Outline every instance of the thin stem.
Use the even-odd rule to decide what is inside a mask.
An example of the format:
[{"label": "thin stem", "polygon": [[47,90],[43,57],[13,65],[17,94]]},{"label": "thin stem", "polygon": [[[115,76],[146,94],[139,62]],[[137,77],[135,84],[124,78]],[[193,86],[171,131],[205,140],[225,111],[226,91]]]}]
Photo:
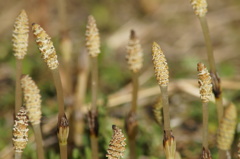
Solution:
[{"label": "thin stem", "polygon": [[163,108],[164,126],[164,129],[166,133],[166,137],[171,137],[171,133],[170,120],[169,105],[168,96],[168,86],[160,86],[161,91],[161,95]]},{"label": "thin stem", "polygon": [[132,94],[132,101],[131,112],[136,113],[137,107],[138,90],[139,85],[138,82],[138,75],[139,77],[138,71],[137,73],[133,73],[132,76],[133,87]]},{"label": "thin stem", "polygon": [[64,116],[64,101],[63,90],[60,76],[58,68],[53,70],[52,69],[52,73],[56,89],[57,94],[57,98],[59,111],[59,116],[62,116],[60,117]]},{"label": "thin stem", "polygon": [[14,159],[21,159],[22,157],[22,152],[15,152],[15,156]]},{"label": "thin stem", "polygon": [[210,36],[208,25],[207,20],[206,22],[206,18],[204,15],[203,17],[199,17],[199,18],[201,25],[204,37],[207,50],[208,59],[210,67],[211,72],[216,73],[216,69],[214,56],[213,53],[212,42]]},{"label": "thin stem", "polygon": [[98,140],[97,136],[96,136],[93,134],[92,133],[90,137],[91,143],[92,157],[92,159],[98,159]]},{"label": "thin stem", "polygon": [[97,100],[98,84],[98,61],[97,57],[91,57],[91,68],[92,66],[91,72],[91,76],[92,78],[91,83],[92,99],[92,110],[96,111],[97,109]]},{"label": "thin stem", "polygon": [[219,125],[220,125],[223,115],[223,105],[222,101],[223,103],[222,99],[222,95],[221,94],[219,98],[215,98],[216,106],[217,106],[218,120]]},{"label": "thin stem", "polygon": [[67,159],[67,144],[63,145],[59,145],[60,147],[60,158],[63,159]]},{"label": "thin stem", "polygon": [[203,147],[206,149],[208,149],[208,103],[202,103],[202,107],[203,119]]},{"label": "thin stem", "polygon": [[129,143],[130,155],[130,159],[136,159],[136,142],[135,138],[129,138]]},{"label": "thin stem", "polygon": [[37,151],[38,159],[45,159],[44,155],[43,144],[42,135],[41,131],[40,124],[35,124],[37,125],[33,125],[34,133],[37,147]]},{"label": "thin stem", "polygon": [[22,105],[22,92],[21,85],[20,81],[21,83],[22,67],[22,60],[20,59],[16,59],[16,82],[15,97],[15,114],[17,114],[20,109],[20,108]]}]

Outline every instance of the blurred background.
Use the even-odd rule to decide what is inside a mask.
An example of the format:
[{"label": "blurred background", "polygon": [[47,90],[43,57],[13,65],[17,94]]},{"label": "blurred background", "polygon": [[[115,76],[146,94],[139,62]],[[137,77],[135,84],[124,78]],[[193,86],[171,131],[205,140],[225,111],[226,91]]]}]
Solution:
[{"label": "blurred background", "polygon": [[[151,45],[154,40],[162,47],[168,61],[170,74],[169,96],[170,104],[171,124],[177,144],[177,149],[183,158],[198,159],[201,152],[202,136],[201,138],[202,123],[201,102],[199,97],[197,79],[197,62],[203,62],[208,67],[205,45],[200,24],[188,0],[181,1],[177,0],[80,0],[15,0],[5,1],[1,0],[0,5],[0,97],[0,158],[12,158],[12,132],[14,105],[15,77],[15,59],[13,55],[11,38],[14,22],[21,10],[25,9],[29,18],[29,24],[36,23],[40,24],[52,38],[60,61],[60,67],[64,90],[66,110],[70,112],[67,117],[71,118],[71,112],[79,107],[82,121],[82,133],[79,146],[75,144],[74,139],[69,138],[69,158],[90,158],[90,146],[86,114],[91,97],[88,57],[85,46],[85,34],[88,15],[93,15],[96,20],[101,40],[101,53],[99,57],[99,112],[100,132],[99,136],[100,150],[100,158],[105,158],[106,150],[111,137],[111,125],[115,124],[124,129],[124,119],[130,108],[131,92],[131,73],[127,66],[126,57],[126,48],[130,34],[130,30],[134,29],[141,42],[144,54],[144,65],[140,75],[140,88],[138,106],[139,133],[137,139],[137,149],[138,157],[142,159],[148,159],[165,158],[162,148],[162,129],[154,120],[152,109],[158,98],[160,92],[154,76],[151,58]],[[207,19],[212,40],[217,68],[219,74],[222,80],[224,103],[234,102],[240,112],[240,23],[240,1],[234,0],[208,0],[208,8]],[[59,152],[56,134],[57,113],[56,94],[51,73],[42,60],[30,29],[28,53],[23,62],[23,73],[31,76],[39,87],[42,95],[42,110],[43,114],[42,125],[46,157],[51,159],[58,158]],[[209,127],[210,137],[209,144],[214,159],[217,155],[216,141],[217,119],[215,104],[211,102],[209,107],[210,119]],[[24,153],[24,159],[36,158],[33,133],[30,128],[29,137],[29,143]],[[231,154],[236,158],[237,146],[240,130],[240,125],[238,124]],[[77,104],[79,92],[82,86],[86,86],[86,95],[80,106]],[[80,84],[78,79],[83,76],[88,77],[85,83]],[[125,158],[129,155],[127,149]]]}]

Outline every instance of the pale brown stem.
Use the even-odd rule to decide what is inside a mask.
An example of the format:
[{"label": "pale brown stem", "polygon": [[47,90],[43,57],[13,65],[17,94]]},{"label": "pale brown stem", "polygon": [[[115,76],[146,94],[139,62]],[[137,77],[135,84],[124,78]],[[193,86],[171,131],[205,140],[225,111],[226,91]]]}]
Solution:
[{"label": "pale brown stem", "polygon": [[208,103],[202,103],[202,107],[203,121],[203,147],[206,149],[208,149]]},{"label": "pale brown stem", "polygon": [[166,137],[170,138],[171,136],[170,118],[169,107],[168,91],[168,86],[160,86],[161,91],[161,95],[163,108],[164,126],[164,129],[166,133]]},{"label": "pale brown stem", "polygon": [[136,142],[135,138],[129,138],[129,143],[130,155],[130,159],[136,159]]},{"label": "pale brown stem", "polygon": [[204,37],[207,50],[208,59],[210,67],[210,70],[214,73],[216,73],[216,70],[215,61],[213,53],[212,42],[210,36],[208,25],[207,20],[206,22],[206,18],[204,15],[203,17],[199,17],[199,18],[201,25]]},{"label": "pale brown stem", "polygon": [[98,61],[97,57],[91,57],[91,79],[92,77],[91,83],[92,99],[92,107],[91,107],[93,111],[96,111],[97,109],[97,101],[98,85]]},{"label": "pale brown stem", "polygon": [[67,159],[67,144],[63,145],[59,145],[60,149],[60,158],[63,159]]},{"label": "pale brown stem", "polygon": [[97,136],[96,136],[93,134],[92,133],[90,137],[91,143],[92,157],[92,159],[98,159],[99,158],[98,155],[98,140]]},{"label": "pale brown stem", "polygon": [[22,157],[22,152],[15,152],[15,154],[14,159],[21,159]]},{"label": "pale brown stem", "polygon": [[36,143],[37,147],[37,151],[38,159],[45,159],[44,155],[43,144],[42,135],[41,131],[40,124],[35,124],[37,125],[33,125],[33,127]]},{"label": "pale brown stem", "polygon": [[63,90],[60,76],[58,68],[53,70],[52,69],[52,73],[56,89],[57,95],[58,107],[59,115],[60,117],[64,116],[64,101]]},{"label": "pale brown stem", "polygon": [[138,90],[139,86],[138,81],[138,75],[140,74],[136,73],[132,73],[133,90],[132,91],[132,101],[131,112],[136,113],[137,107]]},{"label": "pale brown stem", "polygon": [[15,88],[16,86],[15,91],[15,114],[17,114],[19,112],[20,108],[22,105],[22,94],[21,83],[22,67],[22,60],[20,59],[16,59],[16,84]]}]

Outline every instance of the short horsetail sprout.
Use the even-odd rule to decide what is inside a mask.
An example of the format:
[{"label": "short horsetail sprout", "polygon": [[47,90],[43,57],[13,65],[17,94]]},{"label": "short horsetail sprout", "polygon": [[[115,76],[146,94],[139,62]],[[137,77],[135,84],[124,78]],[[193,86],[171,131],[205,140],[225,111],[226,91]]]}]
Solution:
[{"label": "short horsetail sprout", "polygon": [[19,15],[16,19],[15,21],[13,33],[12,38],[13,46],[14,56],[18,59],[23,59],[27,52],[29,32],[29,27],[28,18],[26,13],[25,10],[22,10]]},{"label": "short horsetail sprout", "polygon": [[143,54],[141,46],[139,40],[136,35],[135,31],[133,30],[131,30],[130,38],[128,43],[127,50],[127,54],[126,58],[129,66],[129,68],[132,72],[136,73],[140,71],[143,65]]},{"label": "short horsetail sprout", "polygon": [[156,120],[158,124],[162,124],[162,111],[163,105],[162,104],[162,100],[160,97],[157,102],[155,104],[153,110],[154,115],[155,119]]},{"label": "short horsetail sprout", "polygon": [[58,68],[59,63],[57,59],[57,55],[54,47],[50,37],[41,26],[35,23],[33,23],[32,26],[33,33],[36,38],[36,43],[37,43],[43,59],[47,64],[47,65],[49,68],[49,69],[53,70],[57,68]]},{"label": "short horsetail sprout", "polygon": [[197,68],[198,72],[198,80],[200,92],[200,97],[202,101],[203,127],[203,142],[202,159],[206,159],[211,158],[210,152],[208,148],[208,110],[208,103],[211,97],[212,93],[212,84],[211,77],[207,69],[203,63],[198,63]]},{"label": "short horsetail sprout", "polygon": [[86,44],[87,50],[90,56],[93,57],[97,57],[100,52],[100,39],[98,30],[95,19],[94,18],[91,14],[88,18],[88,22],[86,32]]},{"label": "short horsetail sprout", "polygon": [[28,130],[30,130],[26,127],[28,127],[28,119],[25,108],[23,107],[21,107],[18,113],[17,112],[16,118],[14,122],[13,131],[13,139],[12,137],[15,153],[15,159],[20,158],[21,158],[21,155],[27,144],[28,138]]},{"label": "short horsetail sprout", "polygon": [[219,128],[219,130],[217,138],[217,144],[219,149],[222,150],[226,150],[224,151],[230,150],[232,142],[233,142],[235,130],[237,122],[237,111],[236,107],[232,102],[225,110],[225,112]]},{"label": "short horsetail sprout", "polygon": [[23,89],[23,93],[25,105],[28,113],[29,120],[32,124],[33,125],[40,124],[41,116],[42,116],[41,107],[41,100],[40,91],[35,83],[32,79],[32,78],[27,75],[23,75],[25,76],[22,76],[21,83]]},{"label": "short horsetail sprout", "polygon": [[37,146],[37,149],[38,159],[44,159],[44,155],[43,144],[42,135],[40,125],[42,113],[41,110],[41,100],[40,91],[35,83],[32,79],[32,78],[27,75],[23,75],[21,79],[21,84],[23,91],[24,103],[26,107],[29,119],[33,127],[34,131],[35,138]]},{"label": "short horsetail sprout", "polygon": [[207,4],[206,0],[191,0],[191,4],[196,15],[200,17],[202,17],[206,15],[207,11]]},{"label": "short horsetail sprout", "polygon": [[201,157],[201,159],[212,159],[211,154],[211,153],[207,148],[206,150],[203,146]]},{"label": "short horsetail sprout", "polygon": [[[58,125],[60,125],[61,127],[62,120],[65,119],[67,120],[64,110],[64,100],[62,84],[61,79],[58,68],[59,64],[58,60],[57,59],[57,55],[54,47],[50,37],[43,29],[40,25],[33,23],[32,26],[33,33],[36,39],[36,42],[38,46],[42,56],[43,60],[45,61],[53,76],[54,82],[56,88],[58,105]],[[61,134],[63,133],[62,129],[59,129],[58,135],[60,150],[61,159],[66,159],[67,157],[67,144],[63,144],[64,138],[69,136]]]},{"label": "short horsetail sprout", "polygon": [[89,113],[89,123],[91,143],[92,153],[92,159],[98,159],[98,140],[97,133],[93,133],[98,131],[98,127],[97,114],[98,116],[97,109],[97,103],[98,83],[98,55],[100,52],[100,39],[98,29],[94,17],[90,15],[88,18],[88,20],[85,37],[86,35],[86,45],[88,53],[90,57],[91,73],[91,92],[92,96],[91,103],[91,109]]},{"label": "short horsetail sprout", "polygon": [[175,159],[176,149],[176,142],[174,136],[173,136],[171,131],[171,136],[169,137],[167,136],[165,131],[164,130],[164,134],[163,145],[164,151],[166,155],[166,159]]},{"label": "short horsetail sprout", "polygon": [[27,52],[29,32],[28,19],[27,15],[25,11],[26,10],[22,10],[18,17],[17,17],[15,21],[13,33],[12,38],[14,55],[16,58],[16,81],[15,100],[15,114],[17,114],[19,110],[22,105],[22,92],[21,87],[20,80],[22,72],[22,61]]},{"label": "short horsetail sprout", "polygon": [[112,127],[113,131],[113,135],[111,140],[109,144],[109,146],[107,150],[107,154],[106,157],[108,157],[110,159],[119,159],[123,157],[125,149],[125,145],[126,145],[125,141],[126,139],[123,134],[121,129],[114,125]]},{"label": "short horsetail sprout", "polygon": [[169,110],[168,91],[169,76],[168,65],[164,54],[163,53],[163,52],[159,45],[155,42],[154,42],[152,46],[152,60],[154,65],[155,75],[158,83],[160,87],[161,93],[161,98],[163,106],[164,125],[164,130],[165,130],[168,137],[171,137],[170,117]]},{"label": "short horsetail sprout", "polygon": [[212,80],[213,88],[212,90],[214,94],[216,102],[218,117],[218,122],[220,125],[220,122],[223,116],[223,107],[222,92],[221,87],[220,78],[218,75],[216,68],[216,66],[213,52],[212,43],[210,36],[208,25],[206,18],[207,8],[207,4],[206,0],[191,0],[191,5],[192,5],[196,15],[198,16],[202,29],[206,46],[208,59],[209,64],[210,68],[210,72]]}]

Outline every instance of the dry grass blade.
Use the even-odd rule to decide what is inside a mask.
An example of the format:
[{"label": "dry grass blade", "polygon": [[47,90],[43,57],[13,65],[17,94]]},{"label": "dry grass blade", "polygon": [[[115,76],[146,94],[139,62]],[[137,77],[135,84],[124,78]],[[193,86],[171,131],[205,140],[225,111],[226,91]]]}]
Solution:
[{"label": "dry grass blade", "polygon": [[123,155],[123,154],[125,150],[125,145],[126,145],[125,141],[126,139],[123,134],[121,129],[114,125],[112,127],[113,131],[113,135],[111,141],[110,140],[109,146],[107,150],[107,154],[106,157],[108,157],[110,159],[118,159],[124,156]]}]

